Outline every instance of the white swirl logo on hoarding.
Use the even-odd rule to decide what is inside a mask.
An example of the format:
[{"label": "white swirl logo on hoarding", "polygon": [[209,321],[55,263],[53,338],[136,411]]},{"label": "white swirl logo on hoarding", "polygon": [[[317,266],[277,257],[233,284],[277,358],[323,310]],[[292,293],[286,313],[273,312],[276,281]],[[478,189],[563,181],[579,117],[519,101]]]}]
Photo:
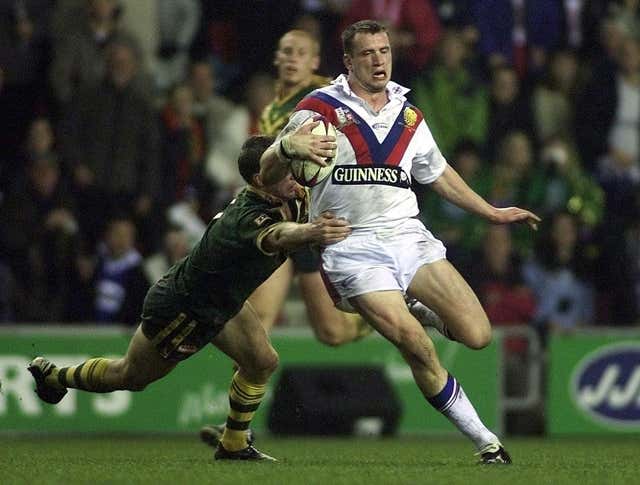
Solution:
[{"label": "white swirl logo on hoarding", "polygon": [[617,427],[632,428],[640,428],[640,342],[627,342],[602,347],[584,357],[577,365],[574,371],[570,386],[570,393],[578,406],[592,418],[599,423]]}]

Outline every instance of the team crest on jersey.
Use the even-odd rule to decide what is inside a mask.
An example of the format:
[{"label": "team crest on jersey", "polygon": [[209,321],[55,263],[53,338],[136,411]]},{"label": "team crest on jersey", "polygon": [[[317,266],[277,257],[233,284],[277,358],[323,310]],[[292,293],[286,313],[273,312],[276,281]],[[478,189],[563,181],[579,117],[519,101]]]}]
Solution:
[{"label": "team crest on jersey", "polygon": [[408,128],[413,128],[417,121],[418,117],[418,116],[415,110],[410,107],[405,107],[403,114],[404,125]]},{"label": "team crest on jersey", "polygon": [[341,129],[346,126],[353,124],[358,124],[357,120],[348,108],[344,107],[337,107],[335,111],[338,124],[337,128]]},{"label": "team crest on jersey", "polygon": [[254,223],[258,226],[259,226],[263,225],[266,221],[270,219],[270,216],[266,214],[260,214],[255,220],[254,218]]}]

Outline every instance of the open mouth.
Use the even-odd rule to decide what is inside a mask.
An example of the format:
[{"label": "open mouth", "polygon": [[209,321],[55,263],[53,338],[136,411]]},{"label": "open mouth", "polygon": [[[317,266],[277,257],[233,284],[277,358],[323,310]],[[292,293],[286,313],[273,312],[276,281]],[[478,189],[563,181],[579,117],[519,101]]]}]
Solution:
[{"label": "open mouth", "polygon": [[384,70],[377,70],[373,72],[373,78],[375,79],[382,80],[386,79],[386,71]]}]

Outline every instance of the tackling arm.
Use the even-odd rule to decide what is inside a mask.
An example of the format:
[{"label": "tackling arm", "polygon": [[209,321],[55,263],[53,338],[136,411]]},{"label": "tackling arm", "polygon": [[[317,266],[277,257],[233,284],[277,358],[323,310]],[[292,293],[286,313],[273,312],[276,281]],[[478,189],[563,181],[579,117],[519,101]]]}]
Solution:
[{"label": "tackling arm", "polygon": [[285,222],[277,224],[272,229],[264,238],[262,242],[262,246],[265,251],[272,253],[278,252],[284,250],[291,250],[310,243],[325,245],[333,244],[343,240],[350,234],[351,229],[347,221],[343,219],[337,218],[331,213],[326,212],[312,222],[302,224],[293,222]]},{"label": "tackling arm", "polygon": [[439,178],[434,181],[431,186],[438,194],[450,202],[468,211],[476,214],[495,224],[502,224],[514,222],[525,222],[533,229],[537,229],[537,223],[541,221],[539,217],[528,211],[517,207],[497,208],[491,205],[469,187],[453,168],[447,165],[444,171]]}]

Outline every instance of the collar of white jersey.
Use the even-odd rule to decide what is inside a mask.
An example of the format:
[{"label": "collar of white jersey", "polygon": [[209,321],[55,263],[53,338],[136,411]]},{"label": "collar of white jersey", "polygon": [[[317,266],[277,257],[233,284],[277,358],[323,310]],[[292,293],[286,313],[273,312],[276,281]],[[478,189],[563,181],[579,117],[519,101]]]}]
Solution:
[{"label": "collar of white jersey", "polygon": [[[389,100],[397,99],[403,102],[406,100],[405,94],[411,90],[393,81],[389,81],[386,86],[386,90]],[[347,76],[345,74],[341,74],[330,83],[341,88],[346,95],[358,97],[353,91],[349,85]]]}]

